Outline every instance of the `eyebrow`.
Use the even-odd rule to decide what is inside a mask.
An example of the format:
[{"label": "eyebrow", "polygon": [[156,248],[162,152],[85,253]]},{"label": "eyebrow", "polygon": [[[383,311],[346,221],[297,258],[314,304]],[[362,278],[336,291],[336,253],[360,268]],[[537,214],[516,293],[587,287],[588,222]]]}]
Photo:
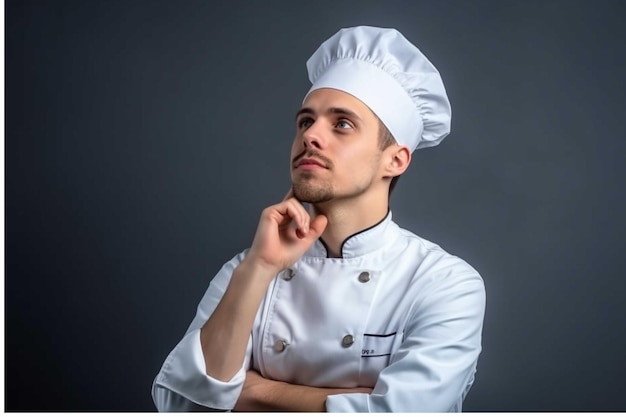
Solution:
[{"label": "eyebrow", "polygon": [[[348,109],[336,107],[332,107],[327,110],[327,113],[339,115],[343,115],[353,119],[362,120],[356,113]],[[296,120],[303,114],[315,114],[315,112],[312,108],[304,107],[299,110],[296,114]]]}]

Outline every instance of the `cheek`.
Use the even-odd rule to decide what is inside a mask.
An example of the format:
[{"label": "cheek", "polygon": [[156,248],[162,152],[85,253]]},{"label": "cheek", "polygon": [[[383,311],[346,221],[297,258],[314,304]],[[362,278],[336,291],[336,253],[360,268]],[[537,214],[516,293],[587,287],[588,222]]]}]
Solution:
[{"label": "cheek", "polygon": [[343,161],[344,165],[349,165],[355,168],[358,168],[363,165],[371,158],[371,154],[368,150],[363,147],[338,147],[332,151],[338,161]]},{"label": "cheek", "polygon": [[343,150],[341,152],[337,159],[343,161],[342,165],[346,168],[344,171],[350,176],[356,178],[363,178],[364,176],[368,177],[374,173],[380,163],[380,155],[370,149],[362,148],[360,149],[352,149],[351,151]]}]

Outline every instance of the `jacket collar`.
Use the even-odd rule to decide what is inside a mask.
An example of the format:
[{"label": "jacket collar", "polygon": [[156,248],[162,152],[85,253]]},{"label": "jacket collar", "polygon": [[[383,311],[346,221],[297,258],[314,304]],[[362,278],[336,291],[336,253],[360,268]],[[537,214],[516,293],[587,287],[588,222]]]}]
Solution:
[{"label": "jacket collar", "polygon": [[[392,214],[389,210],[385,217],[375,224],[346,238],[341,246],[341,258],[354,258],[365,255],[380,249],[388,244],[395,236],[398,232],[399,228],[392,220]],[[328,251],[326,245],[321,238],[316,241],[304,256],[328,258]]]}]

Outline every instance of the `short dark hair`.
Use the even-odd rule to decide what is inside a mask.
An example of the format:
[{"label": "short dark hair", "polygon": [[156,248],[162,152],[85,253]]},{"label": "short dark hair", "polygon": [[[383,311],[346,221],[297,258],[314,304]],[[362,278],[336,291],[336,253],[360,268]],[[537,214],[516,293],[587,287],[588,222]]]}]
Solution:
[{"label": "short dark hair", "polygon": [[[379,146],[381,150],[385,150],[387,148],[392,145],[397,144],[397,142],[391,133],[381,120],[379,118]],[[400,176],[400,175],[392,178],[389,189],[389,196],[394,188]]]}]

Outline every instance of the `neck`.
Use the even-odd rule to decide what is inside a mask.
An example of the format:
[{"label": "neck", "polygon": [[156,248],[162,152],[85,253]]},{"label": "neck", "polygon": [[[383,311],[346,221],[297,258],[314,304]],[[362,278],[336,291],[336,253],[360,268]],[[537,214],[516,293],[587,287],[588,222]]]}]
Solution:
[{"label": "neck", "polygon": [[348,237],[366,229],[381,221],[388,213],[388,198],[362,198],[364,199],[336,200],[313,206],[313,214],[324,214],[328,219],[328,224],[321,237],[325,244],[328,251],[328,256],[337,258],[342,256],[341,251],[342,244]]}]

